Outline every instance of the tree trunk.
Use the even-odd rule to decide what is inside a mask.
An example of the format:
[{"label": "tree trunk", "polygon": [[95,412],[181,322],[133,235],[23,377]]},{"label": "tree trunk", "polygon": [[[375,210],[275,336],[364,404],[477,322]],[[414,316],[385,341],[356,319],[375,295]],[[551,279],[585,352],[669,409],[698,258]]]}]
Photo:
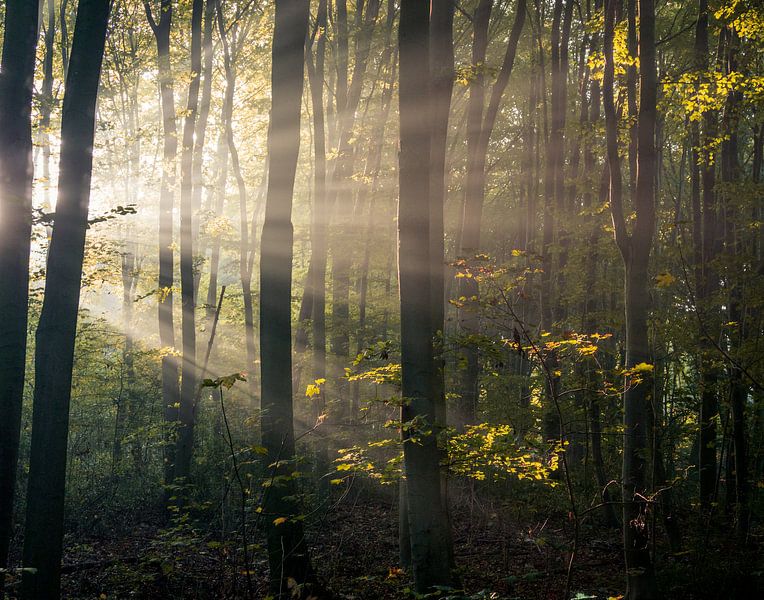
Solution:
[{"label": "tree trunk", "polygon": [[[225,134],[239,196],[240,227],[239,268],[243,299],[246,355],[246,371],[249,375],[250,400],[254,401],[257,394],[255,373],[256,367],[256,346],[254,320],[254,311],[251,286],[252,277],[251,256],[254,252],[255,243],[254,234],[256,230],[254,223],[257,219],[257,209],[253,217],[252,235],[250,237],[250,224],[247,207],[247,191],[240,164],[238,151],[235,144],[231,120],[227,119]],[[232,103],[236,84],[236,71],[233,63],[223,17],[222,8],[218,0],[217,20],[220,38],[223,46],[227,101]]]},{"label": "tree trunk", "polygon": [[[749,389],[741,369],[731,365],[729,369],[730,391],[730,406],[732,422],[732,436],[733,482],[728,481],[727,486],[733,485],[733,498],[736,536],[741,543],[746,544],[750,522],[750,510],[749,505],[750,489],[748,473],[749,451],[747,437],[746,407]],[[732,256],[744,256],[743,234],[742,227],[735,224],[733,186],[740,181],[739,150],[739,107],[741,103],[740,91],[730,91],[725,102],[723,123],[727,129],[721,150],[721,176],[724,192],[724,215],[727,251]],[[739,348],[744,342],[745,311],[742,302],[742,284],[729,282],[729,321],[736,324],[737,339],[730,339],[730,345],[737,344]],[[728,41],[724,59],[726,75],[737,71],[738,35],[729,29],[726,33]],[[756,162],[762,159],[757,157],[752,166],[754,171],[760,167]],[[755,182],[759,175],[754,175]]]},{"label": "tree trunk", "polygon": [[50,135],[51,115],[54,103],[53,86],[54,81],[53,68],[56,21],[55,0],[47,0],[47,24],[44,37],[45,54],[43,60],[43,71],[42,92],[40,101],[39,138],[42,149],[43,162],[42,167],[42,174],[44,190],[43,210],[47,212],[51,210],[50,196],[51,182],[50,166],[51,152]]},{"label": "tree trunk", "polygon": [[[472,53],[472,64],[476,71],[470,84],[467,131],[468,151],[467,179],[459,247],[459,255],[469,263],[480,250],[480,233],[485,192],[485,175],[488,146],[503,95],[512,72],[518,44],[526,16],[526,5],[524,1],[519,2],[501,68],[491,92],[489,103],[484,115],[485,84],[483,71],[488,41],[488,28],[493,0],[480,0],[474,18],[474,35]],[[479,380],[479,366],[478,347],[472,342],[462,350],[466,368],[461,381],[460,397],[455,425],[459,428],[476,421]],[[460,279],[459,296],[467,298],[467,305],[462,309],[459,322],[462,332],[468,336],[478,334],[480,328],[478,302],[479,289],[474,277],[464,277]]]},{"label": "tree trunk", "polygon": [[399,180],[400,189],[398,214],[399,244],[398,258],[400,290],[401,330],[402,395],[407,400],[400,411],[403,423],[412,423],[413,427],[405,429],[403,443],[412,563],[417,592],[430,592],[435,585],[450,585],[454,580],[451,574],[451,551],[449,547],[448,522],[441,498],[440,454],[435,423],[438,402],[434,395],[433,376],[434,369],[430,275],[429,199],[430,175],[430,123],[423,117],[429,105],[429,2],[425,0],[402,0],[399,29],[400,75],[399,83],[400,125]]},{"label": "tree trunk", "polygon": [[[696,309],[703,323],[702,328],[713,328],[709,320],[712,314],[709,303],[714,290],[716,277],[711,266],[716,248],[715,168],[712,154],[707,150],[715,135],[715,116],[712,111],[706,111],[703,116],[703,131],[701,137],[697,124],[693,125],[692,133],[695,138],[694,151],[692,198],[694,219],[693,234],[696,283]],[[717,432],[718,402],[716,391],[718,375],[713,367],[713,351],[703,332],[699,332],[700,360],[699,371],[700,382],[699,387],[701,399],[699,421],[699,452],[698,459],[701,507],[706,511],[710,510],[716,487],[717,457]],[[708,70],[708,0],[699,0],[695,39],[695,55],[696,67],[701,74]]]},{"label": "tree trunk", "polygon": [[23,563],[28,570],[23,573],[22,597],[27,600],[59,598],[62,546],[69,408],[80,289],[89,203],[96,102],[110,5],[110,0],[81,0],[78,9],[62,114],[60,174],[55,220],[47,264],[44,301],[36,336],[34,402]]},{"label": "tree trunk", "polygon": [[173,246],[173,225],[174,193],[176,178],[177,133],[172,72],[170,57],[170,34],[173,11],[173,0],[161,0],[159,22],[155,21],[148,2],[144,4],[148,20],[156,39],[163,136],[163,153],[159,208],[159,271],[157,297],[159,333],[162,350],[162,398],[165,425],[168,429],[164,451],[164,482],[167,486],[174,480],[175,460],[175,450],[173,429],[178,419],[177,405],[179,400],[178,373],[178,363],[174,354],[175,346],[175,336],[173,318],[174,253]]},{"label": "tree trunk", "polygon": [[270,593],[279,597],[288,597],[291,593],[288,582],[291,578],[299,584],[314,582],[315,577],[311,567],[301,521],[296,518],[300,512],[295,494],[295,484],[291,476],[295,450],[293,416],[291,330],[291,289],[293,248],[292,203],[296,167],[299,150],[300,116],[304,71],[304,47],[307,31],[309,2],[305,0],[277,0],[272,55],[272,92],[271,121],[268,139],[269,163],[268,189],[261,243],[260,289],[261,293],[260,329],[262,403],[261,420],[262,438],[276,483],[267,488],[264,499],[270,572]]},{"label": "tree trunk", "polygon": [[[38,19],[37,5],[26,0],[9,0],[5,6],[5,29],[0,77],[0,281],[5,282],[0,287],[0,358],[0,476],[0,571],[6,567],[12,530],[13,505],[19,446],[26,355],[30,244],[32,217],[32,189],[33,173],[31,115]],[[0,597],[3,593],[5,574],[0,576]]]},{"label": "tree trunk", "polygon": [[[334,215],[337,226],[332,244],[332,351],[342,360],[349,356],[350,338],[350,273],[355,242],[348,232],[351,228],[352,202],[354,185],[352,177],[356,153],[353,138],[356,116],[365,79],[373,32],[380,8],[380,0],[370,0],[362,12],[363,3],[358,3],[356,10],[356,25],[358,29],[355,42],[354,67],[344,106],[340,101],[342,92],[338,86],[338,147],[331,185],[332,195],[335,199]],[[341,5],[345,5],[345,1],[337,3],[339,18]],[[343,410],[349,417],[349,411],[343,405]]]},{"label": "tree trunk", "polygon": [[[618,147],[618,125],[613,94],[614,72],[613,43],[617,0],[605,0],[605,70],[603,84],[603,97],[606,119],[607,149],[610,172],[610,200],[616,241],[625,264],[626,369],[649,363],[650,357],[647,320],[650,308],[648,265],[655,224],[655,135],[657,80],[655,60],[655,13],[653,0],[639,0],[640,101],[638,118],[637,175],[634,203],[636,218],[632,234],[627,231],[622,197],[621,164]],[[624,441],[622,483],[624,548],[627,577],[627,599],[632,600],[652,600],[657,594],[650,552],[650,532],[647,497],[647,436],[649,421],[647,413],[652,403],[651,374],[649,370],[641,373],[642,382],[626,381],[624,396]]]},{"label": "tree trunk", "polygon": [[132,399],[133,387],[135,382],[133,324],[133,308],[135,287],[137,282],[135,245],[127,240],[121,257],[122,301],[122,316],[125,339],[122,355],[123,359],[123,368],[121,388],[116,408],[114,440],[112,458],[112,470],[115,474],[124,456],[122,443],[127,431],[130,416],[133,410],[132,405]]},{"label": "tree trunk", "polygon": [[199,94],[202,65],[202,30],[203,0],[193,0],[191,23],[191,75],[184,123],[181,156],[180,241],[180,265],[182,308],[182,359],[178,438],[176,446],[175,479],[188,482],[191,472],[196,405],[195,401],[197,386],[195,308],[193,249],[193,223],[194,219],[193,178],[194,137],[199,105]]},{"label": "tree trunk", "polygon": [[[204,160],[204,149],[212,95],[213,71],[213,33],[216,17],[218,1],[214,0],[206,0],[204,5],[202,40],[202,47],[203,53],[201,95],[198,107],[198,117],[195,124],[194,145],[192,162],[193,208],[194,215],[193,228],[193,239],[198,241],[200,228],[199,212],[202,207],[202,199],[204,187],[204,176],[203,172]],[[198,267],[194,274],[194,284],[195,304],[198,297],[202,270]]]}]

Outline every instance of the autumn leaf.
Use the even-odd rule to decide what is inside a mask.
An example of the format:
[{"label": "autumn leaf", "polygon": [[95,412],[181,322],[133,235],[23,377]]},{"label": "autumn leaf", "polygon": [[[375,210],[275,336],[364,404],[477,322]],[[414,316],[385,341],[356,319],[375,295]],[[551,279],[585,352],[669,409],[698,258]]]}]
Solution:
[{"label": "autumn leaf", "polygon": [[676,281],[676,277],[667,272],[658,274],[655,278],[658,287],[665,288],[670,286]]}]

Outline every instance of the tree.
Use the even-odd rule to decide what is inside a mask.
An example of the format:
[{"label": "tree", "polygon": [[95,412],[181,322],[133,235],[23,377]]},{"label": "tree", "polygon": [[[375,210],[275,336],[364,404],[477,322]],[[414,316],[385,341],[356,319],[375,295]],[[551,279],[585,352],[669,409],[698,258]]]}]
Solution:
[{"label": "tree", "polygon": [[[488,107],[484,111],[485,89],[485,60],[488,43],[488,29],[493,0],[480,0],[474,18],[474,37],[472,51],[472,67],[475,71],[470,82],[470,92],[467,129],[468,155],[467,178],[459,246],[459,255],[470,261],[479,251],[483,204],[485,197],[485,177],[488,148],[502,98],[510,79],[526,14],[525,0],[518,0],[515,19],[509,36],[503,62],[490,96]],[[462,379],[456,426],[461,427],[475,422],[477,407],[479,376],[478,347],[473,344],[464,349],[466,368]],[[479,331],[479,316],[476,306],[467,306],[462,311],[459,324],[466,335],[476,335]],[[460,280],[459,294],[477,304],[479,290],[474,278],[465,277]]]},{"label": "tree", "polygon": [[[173,0],[161,0],[158,22],[154,19],[149,2],[144,2],[147,18],[156,39],[163,137],[162,166],[159,206],[159,236],[158,319],[160,342],[164,350],[162,358],[162,392],[164,419],[166,427],[174,426],[178,418],[179,389],[178,384],[178,364],[174,354],[175,334],[173,319],[173,293],[174,271],[173,226],[174,193],[176,178],[177,133],[172,70],[170,59],[170,35],[173,13]],[[169,438],[165,447],[164,464],[164,482],[169,485],[174,479],[175,454],[174,445]]]},{"label": "tree", "polygon": [[425,0],[402,0],[399,30],[399,58],[400,147],[399,158],[398,257],[401,321],[401,375],[403,404],[400,417],[404,424],[403,441],[411,556],[416,590],[427,593],[436,585],[452,584],[450,539],[447,514],[441,500],[440,455],[437,432],[438,399],[435,394],[432,325],[430,237],[430,155],[431,125],[427,118],[429,107],[429,2]]},{"label": "tree", "polygon": [[60,174],[55,219],[48,257],[43,306],[36,334],[34,404],[23,562],[22,597],[26,600],[59,597],[62,548],[69,409],[71,393],[72,372],[85,241],[88,219],[96,102],[110,6],[110,0],[81,0],[78,8],[62,113]]},{"label": "tree", "polygon": [[631,233],[626,229],[618,144],[618,124],[614,98],[614,38],[617,0],[606,0],[604,40],[605,68],[603,84],[603,99],[606,121],[607,151],[610,174],[610,199],[615,239],[625,265],[625,291],[626,347],[625,368],[636,373],[633,377],[627,376],[624,404],[624,435],[622,484],[623,504],[623,537],[627,576],[627,599],[632,600],[647,600],[657,597],[649,543],[647,475],[647,454],[648,411],[652,405],[650,352],[647,321],[650,308],[648,266],[655,224],[655,136],[657,79],[655,57],[655,8],[652,0],[639,0],[639,72],[640,96],[637,130],[637,175],[634,202],[636,221]]},{"label": "tree", "polygon": [[313,583],[315,578],[311,566],[300,520],[291,466],[295,452],[292,395],[291,300],[293,227],[291,221],[292,202],[297,160],[299,152],[300,113],[304,72],[304,48],[307,31],[309,2],[305,0],[276,0],[272,56],[272,92],[270,126],[268,137],[269,167],[265,215],[261,239],[260,288],[261,419],[262,439],[273,476],[265,494],[264,506],[267,517],[267,537],[271,593],[279,597],[291,597],[290,579],[298,584]]},{"label": "tree", "polygon": [[[18,455],[26,355],[30,241],[32,221],[32,186],[33,174],[32,157],[31,114],[38,19],[38,10],[34,2],[11,0],[5,4],[5,29],[0,77],[0,282],[0,314],[4,315],[0,321],[0,572],[7,566],[9,546],[12,535],[12,518]],[[0,579],[0,596],[3,595],[4,574]]]},{"label": "tree", "polygon": [[202,23],[204,0],[193,0],[191,23],[191,70],[183,132],[181,154],[180,241],[180,265],[182,308],[181,328],[182,332],[182,355],[181,382],[178,417],[178,436],[175,453],[175,478],[187,481],[190,476],[193,450],[193,435],[196,417],[197,376],[195,307],[196,301],[193,257],[194,235],[194,199],[193,195],[194,185],[193,165],[195,152],[200,153],[202,148],[195,146],[195,139],[202,65]]},{"label": "tree", "polygon": [[[702,327],[711,327],[715,315],[709,304],[719,276],[713,272],[712,262],[717,249],[715,179],[715,168],[712,147],[716,131],[714,111],[708,110],[703,113],[703,136],[697,121],[692,124],[693,149],[692,180],[692,201],[694,256],[696,284],[696,299],[703,323]],[[704,334],[699,331],[699,344],[701,348],[699,369],[701,402],[699,420],[698,462],[701,506],[708,512],[715,494],[717,466],[716,453],[718,402],[716,396],[716,382],[719,376],[713,366],[714,352]],[[708,37],[708,4],[706,0],[698,0],[698,17],[695,30],[695,64],[699,77],[707,77],[709,44]]]}]

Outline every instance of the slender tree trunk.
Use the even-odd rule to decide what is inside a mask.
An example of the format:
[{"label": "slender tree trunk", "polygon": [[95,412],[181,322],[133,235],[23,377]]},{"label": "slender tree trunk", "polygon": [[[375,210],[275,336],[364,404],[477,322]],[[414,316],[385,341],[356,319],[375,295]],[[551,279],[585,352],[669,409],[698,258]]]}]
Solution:
[{"label": "slender tree trunk", "polygon": [[[325,326],[326,296],[326,280],[328,209],[326,183],[327,173],[326,130],[323,88],[325,84],[325,67],[328,14],[327,0],[320,0],[317,12],[315,31],[316,57],[313,61],[311,46],[306,47],[306,64],[310,89],[313,121],[314,164],[313,168],[314,182],[314,200],[311,227],[311,250],[308,270],[299,313],[297,330],[295,336],[295,351],[300,354],[307,350],[309,334],[308,321],[312,320],[314,373],[315,378],[323,378],[325,374],[326,336]],[[321,366],[320,374],[316,375],[316,366],[319,361]]]},{"label": "slender tree trunk", "polygon": [[170,35],[173,12],[173,0],[161,0],[158,23],[154,18],[148,1],[144,5],[148,21],[156,38],[163,135],[163,153],[159,208],[159,240],[158,315],[160,343],[163,349],[162,364],[162,399],[165,425],[168,429],[164,452],[164,481],[166,485],[174,481],[175,459],[175,449],[173,429],[178,419],[179,388],[178,383],[178,364],[175,355],[175,335],[173,317],[174,296],[173,292],[174,280],[173,222],[174,194],[176,179],[177,134],[172,71],[170,59]]},{"label": "slender tree trunk", "polygon": [[[513,68],[520,36],[524,25],[527,10],[524,0],[518,1],[515,17],[501,68],[491,92],[489,102],[484,114],[485,85],[483,71],[487,46],[488,26],[493,0],[481,0],[475,13],[472,63],[476,71],[470,84],[470,97],[468,111],[468,169],[459,248],[459,254],[469,263],[480,250],[480,232],[485,191],[486,162],[489,143],[502,98],[508,84]],[[466,367],[462,378],[456,425],[459,429],[467,424],[474,423],[476,418],[479,381],[479,364],[478,349],[475,344],[469,344],[463,351]],[[458,296],[468,298],[468,304],[462,309],[460,317],[460,328],[467,335],[478,334],[480,326],[477,300],[479,291],[475,277],[462,277],[460,281]]]},{"label": "slender tree trunk", "polygon": [[292,201],[297,160],[299,151],[300,113],[304,72],[304,46],[307,33],[309,1],[305,0],[277,0],[272,55],[272,91],[271,122],[268,139],[269,157],[268,189],[261,243],[260,289],[261,293],[260,325],[262,401],[261,423],[263,444],[278,483],[267,488],[264,500],[270,573],[270,592],[278,597],[290,597],[289,578],[300,584],[315,581],[304,537],[302,522],[296,518],[299,513],[294,481],[291,477],[295,450],[292,387],[291,306],[292,261],[293,253]]},{"label": "slender tree trunk", "polygon": [[43,73],[42,90],[40,104],[39,137],[42,148],[43,163],[42,168],[42,176],[44,184],[44,193],[43,208],[46,212],[51,210],[50,196],[51,182],[50,166],[51,152],[50,136],[51,116],[54,102],[53,89],[54,78],[53,71],[53,64],[55,49],[56,13],[54,0],[47,0],[47,25],[45,30],[44,41],[45,52],[43,60]]},{"label": "slender tree trunk", "polygon": [[[716,277],[712,269],[716,246],[716,230],[715,168],[712,155],[707,149],[715,136],[715,116],[712,111],[706,111],[702,118],[703,130],[701,137],[697,123],[693,127],[694,144],[693,187],[692,192],[694,223],[693,232],[696,284],[696,307],[704,327],[713,328],[713,324],[709,322],[713,314],[709,307],[710,297],[714,291]],[[701,399],[699,425],[699,454],[698,459],[701,507],[706,511],[710,510],[716,487],[717,457],[717,434],[718,402],[716,391],[718,375],[713,366],[713,350],[703,334],[699,331],[700,361],[699,371],[700,383],[699,388]],[[699,0],[697,21],[695,33],[695,62],[699,73],[705,74],[708,69],[708,0]]]},{"label": "slender tree trunk", "polygon": [[175,479],[188,481],[191,471],[196,406],[195,402],[197,386],[195,308],[193,249],[193,223],[194,219],[193,178],[194,136],[199,106],[199,94],[202,65],[202,30],[203,0],[193,0],[191,23],[191,76],[184,123],[181,157],[180,240],[180,265],[182,308],[182,359],[178,438],[176,446]]},{"label": "slender tree trunk", "polygon": [[48,258],[43,306],[36,336],[34,402],[23,563],[28,570],[22,574],[22,599],[31,600],[58,598],[60,585],[69,410],[77,319],[89,202],[96,101],[110,5],[110,0],[81,0],[78,9],[62,116],[60,175],[55,221]]},{"label": "slender tree trunk", "polygon": [[[613,94],[614,65],[613,44],[617,0],[605,0],[604,68],[603,97],[605,112],[608,162],[610,170],[610,200],[616,241],[625,263],[626,369],[650,362],[647,320],[650,308],[648,265],[655,223],[655,134],[657,79],[655,60],[655,8],[652,0],[639,0],[639,18],[640,98],[638,119],[637,174],[634,203],[637,219],[631,234],[627,231],[622,197],[621,164],[618,147],[618,125]],[[642,381],[627,380],[624,396],[624,438],[622,482],[624,547],[627,577],[627,599],[632,600],[650,600],[657,597],[650,547],[650,532],[647,496],[647,435],[649,424],[647,412],[652,403],[652,388],[650,370],[641,374]]]},{"label": "slender tree trunk", "polygon": [[[256,228],[252,226],[252,237],[250,241],[250,222],[248,216],[247,201],[247,191],[240,164],[238,151],[235,144],[231,120],[227,119],[225,134],[239,196],[240,228],[239,261],[239,270],[243,296],[246,357],[246,372],[250,374],[248,379],[249,383],[251,400],[255,398],[257,393],[255,373],[256,365],[256,347],[253,303],[251,286],[252,272],[250,256],[254,251],[254,232]],[[231,103],[235,92],[236,78],[236,71],[233,63],[223,17],[222,8],[217,0],[218,8],[217,13],[218,29],[223,48],[227,98]],[[253,220],[258,219],[256,210]]]},{"label": "slender tree trunk", "polygon": [[[233,95],[234,89],[230,86],[230,82],[226,82],[223,104],[221,109],[220,124],[221,130],[219,138],[216,156],[217,170],[217,179],[215,187],[213,213],[218,217],[222,215],[224,210],[228,176],[228,159],[229,155],[227,137],[227,133],[233,110]],[[210,255],[209,278],[205,308],[206,308],[206,319],[211,322],[214,316],[218,285],[218,276],[221,247],[221,241],[220,236],[215,236],[210,245]]]},{"label": "slender tree trunk", "polygon": [[[325,67],[328,14],[327,0],[319,0],[316,19],[316,41],[315,62],[312,56],[310,47],[306,48],[306,60],[313,115],[314,186],[313,195],[314,199],[311,228],[311,251],[309,269],[302,300],[298,330],[295,339],[295,349],[298,353],[307,348],[308,331],[305,322],[310,318],[312,333],[312,362],[311,371],[313,380],[326,379],[326,286],[328,214],[326,182],[326,129],[324,103]],[[318,428],[315,449],[315,471],[320,477],[325,473],[328,463],[328,442],[325,430]],[[313,398],[312,417],[315,424],[327,408],[323,389],[317,398]],[[326,479],[322,477],[320,486],[324,487]]]},{"label": "slender tree trunk", "polygon": [[[348,357],[350,345],[350,271],[352,263],[353,240],[348,235],[351,223],[353,188],[352,176],[356,154],[353,139],[356,116],[365,79],[373,32],[380,8],[380,0],[369,0],[363,12],[363,2],[357,5],[356,24],[359,30],[356,37],[353,72],[344,105],[340,103],[345,91],[338,87],[337,95],[338,109],[338,147],[331,185],[332,196],[336,199],[334,210],[337,226],[332,245],[332,350],[340,359]],[[346,2],[337,2],[340,33],[342,32],[341,15]],[[346,60],[347,50],[340,49],[340,60]],[[337,79],[347,81],[346,67],[344,76]]]},{"label": "slender tree trunk", "polygon": [[[749,388],[740,369],[734,366],[729,368],[730,392],[730,405],[732,424],[733,493],[735,529],[738,540],[746,544],[750,523],[750,509],[749,505],[750,489],[748,473],[749,451],[748,447],[746,410]],[[724,215],[727,251],[731,255],[743,256],[744,252],[742,227],[735,224],[734,201],[731,191],[740,180],[739,151],[739,107],[741,103],[740,91],[730,91],[725,102],[723,122],[727,128],[721,150],[721,177],[724,191]],[[745,311],[742,302],[741,284],[731,284],[729,294],[729,321],[736,324],[737,339],[730,339],[731,345],[735,343],[739,346],[744,342]],[[737,33],[728,29],[726,33],[728,40],[724,61],[726,75],[737,71],[737,59],[739,40]],[[754,171],[760,166],[754,161]],[[759,175],[754,175],[755,182]]]},{"label": "slender tree trunk", "polygon": [[[478,252],[481,222],[481,216],[477,211],[482,208],[485,184],[485,156],[481,156],[479,150],[485,99],[485,62],[488,43],[488,29],[494,0],[480,0],[473,15],[472,70],[469,86],[469,98],[467,110],[467,176],[458,250],[459,256],[470,264]],[[459,396],[455,414],[454,424],[459,430],[476,422],[479,378],[479,351],[475,344],[466,343],[462,349],[460,360],[465,366],[459,384]],[[473,278],[464,277],[459,280],[458,296],[470,300],[459,311],[458,319],[459,329],[465,336],[476,335],[479,329],[479,316],[477,310],[477,285]]]},{"label": "slender tree trunk", "polygon": [[438,401],[433,383],[432,302],[430,279],[431,260],[430,255],[430,124],[426,118],[429,101],[429,2],[425,0],[402,0],[399,30],[400,73],[399,88],[401,126],[400,131],[399,173],[400,195],[398,214],[401,330],[402,393],[406,401],[401,410],[402,422],[416,422],[415,429],[404,430],[404,456],[412,564],[416,590],[428,593],[435,585],[449,585],[453,582],[448,518],[441,499],[440,453],[435,427]]},{"label": "slender tree trunk", "polygon": [[[38,19],[38,11],[35,3],[24,0],[9,0],[5,6],[5,28],[0,75],[0,281],[5,282],[0,287],[0,376],[0,572],[8,566],[8,554],[12,530],[13,505],[17,467],[26,357],[30,243],[32,218],[32,192],[33,170],[31,126],[31,111]],[[0,576],[0,597],[3,593],[5,575]]]},{"label": "slender tree trunk", "polygon": [[[372,248],[376,246],[375,225],[377,214],[377,205],[376,198],[379,191],[378,181],[382,160],[382,154],[385,138],[384,133],[388,123],[389,111],[392,103],[393,81],[385,86],[381,100],[382,107],[380,116],[371,134],[369,149],[363,176],[365,180],[371,180],[368,192],[369,197],[366,220],[363,231],[364,249],[358,280],[358,307],[359,311],[358,328],[356,336],[356,355],[362,353],[367,342],[366,328],[367,304],[369,292],[369,273]],[[360,382],[354,382],[352,388],[349,422],[354,425],[359,415],[360,389]],[[360,221],[363,203],[359,200],[364,190],[359,190],[356,202],[357,212],[354,222]],[[395,69],[392,69],[392,76],[395,77]]]},{"label": "slender tree trunk", "polygon": [[[441,432],[447,425],[447,409],[445,395],[445,361],[444,352],[445,314],[445,247],[444,208],[447,195],[446,158],[450,111],[454,80],[454,51],[453,26],[455,7],[455,0],[431,1],[430,48],[430,97],[431,117],[429,215],[430,225],[429,239],[430,247],[430,301],[432,314],[431,337],[435,344],[433,382],[434,415],[436,431]],[[454,568],[453,543],[451,536],[451,522],[449,508],[447,475],[444,471],[441,475],[441,501],[448,525],[446,530],[450,565]],[[446,452],[441,448],[441,454],[444,459]]]},{"label": "slender tree trunk", "polygon": [[113,471],[116,471],[122,460],[123,454],[123,440],[126,434],[129,418],[133,410],[132,405],[132,395],[135,378],[134,360],[133,317],[133,299],[137,277],[136,269],[137,263],[133,244],[127,240],[121,258],[123,328],[125,337],[122,355],[123,359],[123,384],[116,409],[114,441],[112,457]]},{"label": "slender tree trunk", "polygon": [[[193,210],[194,214],[193,227],[193,237],[195,241],[199,239],[200,224],[199,213],[202,207],[202,199],[204,188],[204,176],[203,172],[204,160],[204,150],[211,103],[213,76],[213,32],[215,28],[217,0],[205,0],[203,19],[202,44],[202,71],[201,96],[198,107],[198,116],[195,124],[194,147],[192,160]],[[198,297],[202,269],[197,267],[194,274],[194,284],[195,304]],[[198,253],[203,256],[203,251]]]},{"label": "slender tree trunk", "polygon": [[[561,56],[563,49],[562,39],[566,37],[563,32],[566,28],[569,0],[566,4],[565,13],[566,19],[563,23],[563,8],[564,0],[555,0],[551,30],[550,66],[551,70],[551,109],[550,130],[545,150],[546,158],[544,178],[544,204],[541,291],[541,331],[551,332],[554,323],[555,289],[554,281],[555,259],[553,248],[558,221],[562,211],[559,194],[563,193],[562,180],[564,153],[564,140],[566,84],[567,73],[563,71]],[[554,443],[559,441],[561,428],[558,415],[553,399],[559,393],[560,379],[556,374],[558,363],[557,353],[553,350],[549,354],[546,360],[551,377],[547,390],[543,422],[543,432],[545,440]],[[564,51],[567,57],[567,47]]]}]

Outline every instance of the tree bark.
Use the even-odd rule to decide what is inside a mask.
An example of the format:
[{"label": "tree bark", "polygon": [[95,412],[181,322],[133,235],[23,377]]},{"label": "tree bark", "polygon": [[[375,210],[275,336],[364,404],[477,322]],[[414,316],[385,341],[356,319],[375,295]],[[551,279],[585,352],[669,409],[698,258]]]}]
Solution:
[{"label": "tree bark", "polygon": [[159,334],[162,348],[162,398],[165,425],[168,429],[164,452],[164,482],[167,486],[174,480],[175,450],[173,429],[178,419],[179,388],[178,383],[178,363],[175,354],[175,334],[173,318],[174,296],[173,292],[174,280],[173,222],[174,194],[176,179],[177,134],[172,71],[170,59],[170,35],[173,12],[173,0],[161,0],[159,22],[155,21],[149,3],[144,2],[147,18],[156,39],[163,136],[163,154],[159,206],[159,271],[157,297]]},{"label": "tree bark", "polygon": [[191,472],[196,407],[195,402],[197,387],[195,307],[193,248],[194,199],[193,160],[195,151],[194,138],[199,106],[199,94],[202,65],[202,32],[203,0],[193,0],[191,22],[191,75],[185,116],[181,154],[180,241],[180,265],[182,308],[181,328],[182,332],[182,358],[178,437],[176,445],[175,470],[175,479],[188,482]]},{"label": "tree bark", "polygon": [[400,288],[402,391],[404,402],[401,411],[401,421],[413,425],[403,431],[403,441],[412,564],[416,590],[429,593],[435,585],[449,585],[454,581],[451,571],[451,554],[447,515],[441,501],[441,471],[436,422],[437,400],[433,383],[434,360],[433,356],[430,269],[430,124],[426,118],[429,101],[429,0],[402,0],[399,29],[400,75],[399,83],[400,125],[399,180],[400,189],[398,213],[399,243],[398,263]]},{"label": "tree bark", "polygon": [[315,578],[309,558],[295,496],[295,485],[291,475],[295,449],[293,417],[291,332],[291,291],[293,246],[292,203],[296,168],[300,142],[300,116],[304,71],[304,46],[307,33],[309,1],[305,0],[277,0],[272,55],[272,92],[271,121],[268,139],[269,165],[268,188],[261,242],[260,288],[261,292],[260,339],[262,401],[261,410],[262,439],[274,477],[274,484],[267,488],[264,500],[267,528],[271,594],[281,598],[292,594],[287,585],[290,578],[300,584],[313,582]]},{"label": "tree bark", "polygon": [[23,563],[29,570],[22,574],[22,598],[29,600],[59,598],[60,584],[69,410],[77,319],[89,202],[96,103],[110,4],[110,0],[81,0],[78,9],[62,114],[60,174],[55,220],[48,258],[43,306],[36,334],[34,402]]},{"label": "tree bark", "polygon": [[[613,94],[614,72],[613,42],[617,0],[605,0],[605,70],[603,84],[603,101],[605,110],[608,162],[610,170],[610,202],[616,241],[625,264],[626,370],[650,361],[647,318],[650,308],[648,266],[655,224],[655,134],[657,79],[655,60],[655,8],[652,0],[639,0],[639,21],[640,97],[637,136],[637,174],[634,203],[636,218],[632,234],[627,231],[622,197],[621,164],[618,147],[618,125]],[[652,388],[650,371],[642,372],[642,382],[626,381],[624,396],[624,441],[622,483],[624,547],[627,577],[627,599],[632,600],[652,600],[657,594],[650,551],[650,532],[647,496],[647,435],[649,427],[647,412],[652,404]]]},{"label": "tree bark", "polygon": [[[32,192],[33,172],[31,116],[38,20],[38,11],[35,3],[24,0],[9,0],[5,6],[5,28],[0,75],[0,281],[5,282],[0,287],[0,357],[0,570],[6,568],[12,529],[13,505],[19,447],[26,355],[30,243],[32,219]],[[3,596],[4,573],[0,578],[0,596]]]},{"label": "tree bark", "polygon": [[[714,291],[716,278],[711,265],[716,253],[716,218],[715,168],[712,154],[707,149],[715,136],[715,116],[712,111],[705,111],[702,120],[703,130],[701,136],[697,124],[693,124],[692,133],[695,138],[692,193],[693,215],[693,232],[697,310],[703,323],[702,328],[714,328],[709,302]],[[700,379],[699,390],[701,398],[699,421],[699,451],[698,460],[701,508],[708,512],[715,495],[717,471],[717,436],[718,400],[716,394],[718,374],[713,366],[713,350],[703,333],[699,331],[699,375]],[[699,0],[698,15],[695,32],[695,61],[699,77],[705,77],[709,66],[708,55],[709,48],[708,35],[708,0]]]}]

